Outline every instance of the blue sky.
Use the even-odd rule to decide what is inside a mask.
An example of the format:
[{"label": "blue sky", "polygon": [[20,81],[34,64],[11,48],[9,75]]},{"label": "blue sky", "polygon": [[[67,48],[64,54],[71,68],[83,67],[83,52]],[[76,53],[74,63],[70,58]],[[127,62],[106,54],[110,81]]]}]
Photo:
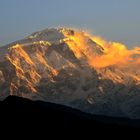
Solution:
[{"label": "blue sky", "polygon": [[94,34],[99,35],[108,40],[117,41],[124,43],[129,46],[132,46],[140,44],[140,0],[0,0],[0,46],[22,38],[36,31],[44,29],[50,27],[56,27],[60,26],[73,27],[81,28],[89,31]]}]

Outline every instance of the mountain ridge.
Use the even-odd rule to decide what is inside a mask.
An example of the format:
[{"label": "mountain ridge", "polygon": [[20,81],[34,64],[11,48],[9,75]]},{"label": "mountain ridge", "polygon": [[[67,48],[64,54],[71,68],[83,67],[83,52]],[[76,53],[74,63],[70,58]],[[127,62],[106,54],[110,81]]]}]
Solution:
[{"label": "mountain ridge", "polygon": [[[105,116],[93,115],[77,110],[76,109],[65,106],[47,102],[39,101],[33,101],[25,98],[14,96],[8,96],[4,101],[0,102],[0,106],[2,114],[3,114],[0,118],[4,117],[3,119],[9,118],[9,116],[12,112],[12,116],[7,121],[7,123],[11,121],[17,121],[23,118],[26,122],[26,124],[29,120],[33,120],[30,123],[34,120],[36,120],[36,125],[39,121],[39,123],[43,122],[46,125],[56,128],[58,127],[63,128],[90,128],[123,128],[130,129],[139,128],[140,126],[140,121],[138,120],[133,120],[126,118],[109,117]],[[18,118],[15,117],[18,115]]]}]

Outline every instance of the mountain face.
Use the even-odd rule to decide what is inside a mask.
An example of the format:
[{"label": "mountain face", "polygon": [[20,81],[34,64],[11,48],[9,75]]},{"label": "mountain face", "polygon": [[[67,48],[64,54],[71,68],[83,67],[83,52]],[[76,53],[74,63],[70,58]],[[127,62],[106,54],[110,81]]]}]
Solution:
[{"label": "mountain face", "polygon": [[[89,113],[112,116],[122,116],[136,119],[140,119],[140,75],[138,59],[139,55],[139,51],[127,51],[122,45],[120,49],[116,44],[112,43],[112,47],[108,42],[108,46],[103,44],[83,31],[79,31],[71,29],[60,28],[58,29],[48,29],[34,33],[22,40],[7,45],[0,48],[0,99],[3,100],[9,95],[14,95],[27,98],[34,100],[42,100],[62,104],[76,108]],[[111,59],[114,54],[114,50],[112,48],[117,49],[117,53],[115,53],[115,60]],[[130,55],[135,58],[133,63],[128,57]],[[129,61],[129,65],[123,62],[127,58]],[[119,52],[124,51],[123,55]],[[109,62],[109,65],[106,63]],[[136,62],[133,66],[134,62]]]}]

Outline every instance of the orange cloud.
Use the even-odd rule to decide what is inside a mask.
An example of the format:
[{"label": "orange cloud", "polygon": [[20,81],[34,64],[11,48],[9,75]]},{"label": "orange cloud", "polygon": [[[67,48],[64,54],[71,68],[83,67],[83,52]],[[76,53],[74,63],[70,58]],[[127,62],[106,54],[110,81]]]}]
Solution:
[{"label": "orange cloud", "polygon": [[[100,37],[96,36],[92,36],[83,32],[78,32],[74,34],[76,35],[70,36],[68,37],[69,41],[66,42],[74,53],[76,57],[81,58],[83,55],[86,56],[88,62],[90,66],[99,68],[106,67],[112,65],[116,65],[120,66],[125,65],[139,64],[140,62],[140,48],[133,48],[132,50],[128,50],[126,46],[124,44],[116,42],[110,42],[105,40]],[[91,46],[90,47],[86,40],[90,38],[91,39],[103,48],[103,54],[101,55],[93,55],[96,53],[92,51]]]}]

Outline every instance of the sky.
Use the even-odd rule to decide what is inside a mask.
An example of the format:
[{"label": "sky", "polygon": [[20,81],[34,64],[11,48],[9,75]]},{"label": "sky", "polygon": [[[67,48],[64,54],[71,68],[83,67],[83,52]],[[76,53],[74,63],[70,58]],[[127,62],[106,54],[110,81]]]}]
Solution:
[{"label": "sky", "polygon": [[98,35],[108,40],[113,41],[118,41],[128,45],[129,49],[132,46],[140,45],[140,0],[0,0],[0,46],[2,46],[12,42],[23,38],[29,35],[34,32],[48,28],[55,27],[69,27],[81,29],[85,30],[93,34]]}]

